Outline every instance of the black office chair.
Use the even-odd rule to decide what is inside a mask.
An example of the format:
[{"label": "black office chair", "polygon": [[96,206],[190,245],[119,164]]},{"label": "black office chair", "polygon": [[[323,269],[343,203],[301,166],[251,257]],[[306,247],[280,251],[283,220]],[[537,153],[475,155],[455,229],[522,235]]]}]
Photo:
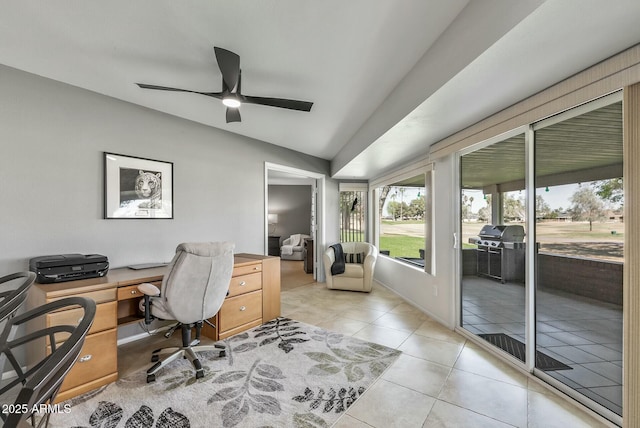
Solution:
[{"label": "black office chair", "polygon": [[[32,272],[17,272],[0,278],[0,323],[15,314],[18,308],[23,304],[26,299],[29,288],[34,282],[37,276]],[[18,281],[22,278],[22,281]]]},{"label": "black office chair", "polygon": [[[156,362],[147,372],[147,382],[153,382],[159,370],[178,358],[189,358],[196,371],[196,379],[204,377],[204,371],[195,351],[218,351],[218,357],[225,357],[224,347],[220,345],[198,346],[202,327],[205,322],[215,328],[208,320],[219,311],[227,294],[233,270],[233,254],[234,244],[227,242],[211,242],[207,243],[180,243],[164,277],[160,290],[154,285],[146,283],[139,286],[140,291],[145,294],[144,306],[145,322],[149,325],[154,318],[165,320],[175,320],[179,322],[170,332],[179,327],[182,332],[182,346],[153,350],[151,362]],[[196,335],[195,340],[191,341],[191,330],[195,326]],[[171,353],[164,360],[159,361],[160,354]]]},{"label": "black office chair", "polygon": [[[53,404],[64,378],[75,363],[81,351],[86,336],[93,322],[96,311],[96,304],[91,298],[71,297],[49,303],[8,319],[0,338],[0,358],[9,362],[17,377],[0,388],[0,401],[5,404],[10,404],[7,408],[16,410],[8,413],[0,413],[4,426],[11,427],[23,426],[29,418],[33,426],[39,427],[48,425],[50,413],[46,413],[38,422],[33,411],[43,404]],[[25,333],[18,336],[19,331],[28,330],[31,323],[44,326],[47,315],[63,309],[78,307],[85,310],[77,325],[59,325]],[[34,341],[44,341],[48,336],[51,351],[24,371],[23,366],[18,360],[18,355]],[[21,387],[16,398],[7,403],[9,395],[14,394],[17,387]],[[59,335],[66,332],[70,335]]]}]

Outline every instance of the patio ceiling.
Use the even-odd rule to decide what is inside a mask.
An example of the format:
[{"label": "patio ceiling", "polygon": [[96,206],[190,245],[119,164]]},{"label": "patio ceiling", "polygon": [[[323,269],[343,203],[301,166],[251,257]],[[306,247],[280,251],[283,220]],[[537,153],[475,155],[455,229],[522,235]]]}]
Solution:
[{"label": "patio ceiling", "polygon": [[[538,130],[535,134],[536,144],[536,187],[541,187],[614,178],[622,176],[623,148],[622,123],[622,102],[612,104]],[[462,188],[473,189],[488,189],[496,184],[500,192],[524,189],[525,169],[525,144],[524,133],[462,156]]]}]

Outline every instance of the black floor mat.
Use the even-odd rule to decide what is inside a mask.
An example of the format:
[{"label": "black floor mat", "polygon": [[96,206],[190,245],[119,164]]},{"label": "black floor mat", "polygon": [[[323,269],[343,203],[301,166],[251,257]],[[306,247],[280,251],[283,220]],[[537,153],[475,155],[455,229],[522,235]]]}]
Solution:
[{"label": "black floor mat", "polygon": [[[525,344],[514,338],[503,333],[497,333],[495,334],[479,334],[478,336],[498,347],[522,361],[525,361]],[[539,351],[536,351],[536,368],[544,371],[561,370],[568,370],[573,368]]]}]

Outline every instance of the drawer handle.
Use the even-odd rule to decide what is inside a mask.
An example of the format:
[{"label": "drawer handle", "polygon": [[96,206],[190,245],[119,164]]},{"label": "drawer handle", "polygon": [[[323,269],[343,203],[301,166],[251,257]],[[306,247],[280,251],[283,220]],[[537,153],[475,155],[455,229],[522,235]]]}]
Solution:
[{"label": "drawer handle", "polygon": [[244,286],[246,285],[246,281],[241,281],[239,284],[239,286]]},{"label": "drawer handle", "polygon": [[131,290],[131,294],[133,295],[137,294],[137,290]]},{"label": "drawer handle", "polygon": [[246,306],[241,306],[240,309],[240,311],[245,311],[246,310]]},{"label": "drawer handle", "polygon": [[252,269],[256,270],[259,270],[259,267],[255,267]]},{"label": "drawer handle", "polygon": [[90,354],[83,356],[79,358],[79,361],[80,363],[90,361],[92,359],[92,355]]}]

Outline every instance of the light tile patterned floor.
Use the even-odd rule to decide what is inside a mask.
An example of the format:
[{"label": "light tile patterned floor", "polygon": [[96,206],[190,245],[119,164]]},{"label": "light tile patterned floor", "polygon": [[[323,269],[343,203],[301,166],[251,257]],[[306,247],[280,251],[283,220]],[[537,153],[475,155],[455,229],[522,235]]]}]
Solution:
[{"label": "light tile patterned floor", "polygon": [[[295,277],[295,266],[283,264],[282,314],[291,318],[402,350],[403,354],[363,396],[335,423],[334,428],[369,427],[508,427],[594,427],[615,425],[595,419],[565,398],[559,396],[460,335],[446,328],[406,302],[389,290],[376,284],[371,294],[326,289],[324,284],[311,282],[308,276],[305,284],[290,288],[286,284],[290,275]],[[517,322],[519,311],[512,307],[510,311],[498,312],[507,319],[501,321],[505,324]],[[295,284],[305,283],[304,279],[296,279]]]},{"label": "light tile patterned floor", "polygon": [[[538,350],[570,366],[572,370],[547,371],[547,374],[620,415],[622,410],[622,308],[618,305],[601,302],[567,293],[538,290],[537,295],[537,342]],[[489,279],[470,276],[463,279],[463,327],[474,334],[487,333],[505,333],[524,343],[524,313],[525,303],[524,288],[522,284],[502,283]]]},{"label": "light tile patterned floor", "polygon": [[[335,424],[333,428],[448,427],[591,427],[614,426],[594,418],[578,407],[547,389],[460,335],[447,329],[407,303],[387,289],[377,284],[370,294],[326,289],[324,284],[314,283],[310,276],[298,276],[296,264],[283,263],[282,314],[300,321],[400,349],[404,353]],[[122,375],[149,365],[147,351],[153,349],[163,336],[123,345],[119,350],[119,368]],[[288,270],[294,270],[293,276],[288,274]]]}]

